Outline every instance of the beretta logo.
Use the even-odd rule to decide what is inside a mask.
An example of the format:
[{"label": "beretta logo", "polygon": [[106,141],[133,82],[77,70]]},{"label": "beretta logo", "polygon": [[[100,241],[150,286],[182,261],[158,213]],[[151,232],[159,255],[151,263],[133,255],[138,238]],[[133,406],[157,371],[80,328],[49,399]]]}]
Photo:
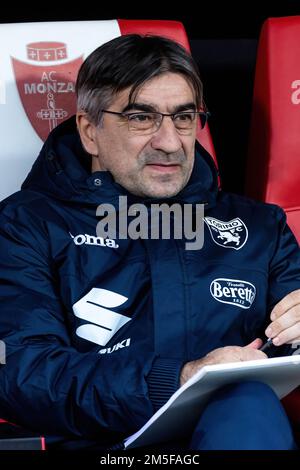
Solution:
[{"label": "beretta logo", "polygon": [[42,42],[31,43],[26,45],[27,59],[27,63],[16,58],[12,58],[12,62],[19,94],[25,111],[33,127],[41,139],[45,140],[52,129],[69,116],[73,115],[76,111],[75,88],[76,77],[79,69],[83,61],[82,57],[76,58],[70,61],[67,56],[67,48],[65,43],[59,42]]},{"label": "beretta logo", "polygon": [[213,280],[210,286],[210,293],[216,300],[220,302],[229,304],[246,309],[250,308],[255,298],[256,294],[256,289],[254,285],[246,281],[241,280],[222,278],[217,279]]}]

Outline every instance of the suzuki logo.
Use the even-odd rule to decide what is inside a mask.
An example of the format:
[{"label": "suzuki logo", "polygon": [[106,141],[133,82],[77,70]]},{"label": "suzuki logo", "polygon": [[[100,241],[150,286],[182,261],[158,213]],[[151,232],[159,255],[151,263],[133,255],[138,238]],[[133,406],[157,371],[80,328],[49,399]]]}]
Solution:
[{"label": "suzuki logo", "polygon": [[82,325],[77,328],[76,333],[79,337],[99,345],[105,346],[119,329],[132,319],[109,309],[118,307],[124,304],[128,299],[128,298],[115,292],[99,288],[92,288],[88,293],[73,305],[73,311],[76,317],[87,321],[91,323]]}]

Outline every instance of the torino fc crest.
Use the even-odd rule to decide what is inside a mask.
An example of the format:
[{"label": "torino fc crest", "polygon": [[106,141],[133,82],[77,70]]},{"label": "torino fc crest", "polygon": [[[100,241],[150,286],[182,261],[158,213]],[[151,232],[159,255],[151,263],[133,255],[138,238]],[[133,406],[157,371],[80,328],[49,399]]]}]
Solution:
[{"label": "torino fc crest", "polygon": [[232,248],[238,250],[242,248],[245,244],[247,240],[248,236],[248,230],[245,224],[240,218],[236,218],[226,222],[216,219],[212,217],[205,217],[204,219],[209,229],[212,238],[215,243],[223,247],[228,248]]},{"label": "torino fc crest", "polygon": [[24,62],[12,57],[12,62],[17,84],[18,91],[25,111],[32,125],[39,136],[42,140],[46,139],[50,131],[58,124],[75,113],[76,109],[75,98],[75,82],[78,70],[83,61],[82,57],[67,62],[67,51],[66,44],[58,42],[37,42],[26,45],[28,62]]}]

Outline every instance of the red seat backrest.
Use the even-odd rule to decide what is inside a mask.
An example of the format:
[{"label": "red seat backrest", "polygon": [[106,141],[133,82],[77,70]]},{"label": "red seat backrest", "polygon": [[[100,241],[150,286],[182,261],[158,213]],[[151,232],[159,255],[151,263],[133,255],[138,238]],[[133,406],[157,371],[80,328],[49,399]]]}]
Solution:
[{"label": "red seat backrest", "polygon": [[247,195],[269,202],[278,204],[286,210],[289,224],[300,241],[300,16],[294,17],[270,18],[264,23],[259,40],[255,78],[251,127],[247,174],[246,179],[246,191]]}]

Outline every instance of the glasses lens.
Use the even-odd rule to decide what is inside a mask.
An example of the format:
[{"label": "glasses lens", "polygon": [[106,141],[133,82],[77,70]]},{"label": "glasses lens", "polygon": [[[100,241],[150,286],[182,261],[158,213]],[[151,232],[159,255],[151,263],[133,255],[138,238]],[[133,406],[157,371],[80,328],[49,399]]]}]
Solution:
[{"label": "glasses lens", "polygon": [[189,130],[193,128],[195,124],[195,120],[197,113],[195,112],[182,112],[174,115],[173,121],[175,125],[178,130]]},{"label": "glasses lens", "polygon": [[131,113],[126,115],[128,120],[129,130],[140,132],[148,132],[150,133],[156,130],[159,125],[161,118],[160,114],[154,113]]},{"label": "glasses lens", "polygon": [[[155,132],[159,128],[164,115],[159,113],[151,112],[139,112],[137,113],[132,113],[124,114],[128,121],[129,130],[132,131],[143,134],[148,134]],[[180,112],[171,116],[176,129],[180,132],[190,131],[194,128],[197,121],[195,117],[199,116],[199,118],[201,129],[205,126],[207,118],[207,113],[203,112],[190,111],[188,112]]]}]

